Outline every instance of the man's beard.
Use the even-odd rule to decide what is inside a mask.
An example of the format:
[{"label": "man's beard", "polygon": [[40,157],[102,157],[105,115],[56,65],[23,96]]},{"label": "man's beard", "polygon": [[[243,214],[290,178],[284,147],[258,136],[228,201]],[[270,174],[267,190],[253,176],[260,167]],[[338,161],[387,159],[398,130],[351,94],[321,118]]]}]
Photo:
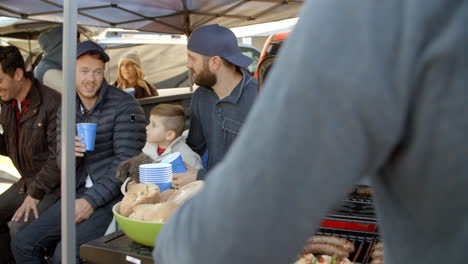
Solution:
[{"label": "man's beard", "polygon": [[195,79],[194,81],[197,85],[208,88],[212,88],[217,82],[217,78],[215,74],[212,73],[206,68],[203,69],[199,74],[195,75]]}]

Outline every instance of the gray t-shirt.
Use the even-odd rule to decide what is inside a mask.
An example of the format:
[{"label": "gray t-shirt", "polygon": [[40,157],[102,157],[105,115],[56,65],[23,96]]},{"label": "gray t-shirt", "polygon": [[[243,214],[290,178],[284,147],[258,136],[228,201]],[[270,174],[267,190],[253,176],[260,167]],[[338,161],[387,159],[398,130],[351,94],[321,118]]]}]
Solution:
[{"label": "gray t-shirt", "polygon": [[307,239],[332,206],[340,201],[355,182],[365,175],[371,175],[370,181],[375,193],[377,212],[385,245],[385,264],[466,263],[468,255],[468,0],[403,0],[373,1],[313,0],[305,2],[299,22],[284,47],[265,87],[260,94],[237,140],[222,162],[210,172],[205,189],[176,213],[160,234],[154,254],[158,264],[175,263],[222,263],[227,264],[292,263]]}]

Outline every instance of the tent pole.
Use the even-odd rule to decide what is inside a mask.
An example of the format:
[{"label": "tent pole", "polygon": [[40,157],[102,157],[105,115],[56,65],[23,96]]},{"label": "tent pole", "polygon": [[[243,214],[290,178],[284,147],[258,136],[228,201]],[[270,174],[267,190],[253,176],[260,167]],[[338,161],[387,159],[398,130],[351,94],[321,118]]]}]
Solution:
[{"label": "tent pole", "polygon": [[76,101],[75,82],[76,54],[77,18],[77,1],[73,0],[64,0],[64,7],[63,44],[63,76],[62,103],[61,107],[62,115],[61,140],[62,138],[61,152],[61,219],[62,263],[72,264],[76,262],[76,236],[75,213],[75,200],[76,196],[75,179],[75,161],[74,146]]},{"label": "tent pole", "polygon": [[[181,0],[183,6],[184,22],[185,23],[184,27],[185,35],[187,36],[187,40],[190,36],[191,32],[190,12],[187,7],[187,0]],[[193,88],[194,84],[193,75],[192,71],[188,69],[188,76],[189,88],[190,92],[193,92]]]}]

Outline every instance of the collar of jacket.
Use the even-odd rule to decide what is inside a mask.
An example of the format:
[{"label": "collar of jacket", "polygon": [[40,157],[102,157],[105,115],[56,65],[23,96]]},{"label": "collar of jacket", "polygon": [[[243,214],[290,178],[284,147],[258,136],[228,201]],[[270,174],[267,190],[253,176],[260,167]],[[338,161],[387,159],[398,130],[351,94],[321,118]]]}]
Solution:
[{"label": "collar of jacket", "polygon": [[[104,99],[105,94],[106,95],[109,85],[105,79],[104,79],[98,92],[98,98],[96,102],[88,112],[88,114],[91,114],[97,106],[101,104]],[[80,98],[78,94],[76,94],[76,102],[77,112],[81,113],[81,102]]]},{"label": "collar of jacket", "polygon": [[[174,145],[179,144],[179,142],[184,141],[185,141],[185,137],[184,136],[180,136],[174,140],[164,151],[160,156],[164,156],[172,153],[172,150],[171,150]],[[157,145],[156,148],[158,147]]]},{"label": "collar of jacket", "polygon": [[[224,98],[219,101],[223,102],[229,102],[233,104],[237,104],[242,94],[244,87],[248,85],[253,79],[253,77],[245,71],[243,70],[241,71],[243,76],[241,81],[237,85],[231,93],[231,94]],[[208,90],[212,93],[213,93],[216,98],[218,98],[218,97],[215,92],[211,89],[206,89]]]},{"label": "collar of jacket", "polygon": [[30,91],[27,96],[30,100],[30,104],[28,109],[31,109],[40,105],[41,101],[41,95],[39,91],[40,84],[38,80],[34,78],[32,78],[32,86]]},{"label": "collar of jacket", "polygon": [[[31,80],[32,84],[31,89],[26,96],[30,101],[30,103],[28,109],[30,109],[38,106],[41,102],[41,94],[39,90],[39,88],[41,85],[38,80],[34,78],[31,72],[27,72],[25,75],[27,78]],[[2,104],[4,104],[10,106],[13,101],[13,99],[6,102],[1,100]]]},{"label": "collar of jacket", "polygon": [[149,151],[143,153],[149,156],[155,161],[156,161],[172,153],[172,147],[181,142],[185,142],[185,138],[184,136],[180,136],[174,140],[164,151],[164,152],[159,155],[157,153],[158,146],[157,144],[149,143],[153,148]]}]

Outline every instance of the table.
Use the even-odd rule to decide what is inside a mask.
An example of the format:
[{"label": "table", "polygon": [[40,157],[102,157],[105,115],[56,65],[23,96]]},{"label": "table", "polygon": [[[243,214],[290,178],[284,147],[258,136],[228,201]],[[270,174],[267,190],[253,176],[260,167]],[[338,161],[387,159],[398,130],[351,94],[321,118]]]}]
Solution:
[{"label": "table", "polygon": [[84,263],[95,264],[123,263],[144,264],[154,264],[151,254],[152,252],[152,248],[134,242],[121,231],[118,231],[84,244],[80,248],[80,258],[86,261]]}]

